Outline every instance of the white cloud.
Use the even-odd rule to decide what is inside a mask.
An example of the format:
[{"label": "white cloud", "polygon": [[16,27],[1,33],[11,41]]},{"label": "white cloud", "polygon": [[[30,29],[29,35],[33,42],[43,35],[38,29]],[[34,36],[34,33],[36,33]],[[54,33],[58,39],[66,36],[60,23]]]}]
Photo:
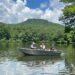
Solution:
[{"label": "white cloud", "polygon": [[[1,0],[0,3],[0,22],[11,23],[16,23],[24,21],[31,18],[37,18],[35,19],[39,18],[37,19],[43,19],[54,22],[59,23],[60,23],[58,20],[60,16],[61,14],[62,16],[62,11],[61,10],[64,6],[65,5],[57,0],[52,0],[50,1],[50,5],[49,8],[44,11],[39,8],[37,9],[31,9],[26,6],[27,1],[26,0],[22,1],[24,0],[17,0],[17,2],[16,3],[11,0]],[[42,3],[42,7],[45,7],[47,5],[43,5]]]},{"label": "white cloud", "polygon": [[18,15],[19,15],[18,18],[19,23],[20,22],[26,20],[30,18],[40,18],[43,13],[44,12],[39,9],[37,9],[33,10],[27,7],[25,7],[25,9],[21,11]]},{"label": "white cloud", "polygon": [[41,18],[52,22],[59,23],[61,22],[59,22],[59,18],[62,14],[62,11],[58,10],[51,10],[47,9],[43,15],[42,14]]},{"label": "white cloud", "polygon": [[41,3],[40,8],[46,8],[47,7],[47,3]]}]

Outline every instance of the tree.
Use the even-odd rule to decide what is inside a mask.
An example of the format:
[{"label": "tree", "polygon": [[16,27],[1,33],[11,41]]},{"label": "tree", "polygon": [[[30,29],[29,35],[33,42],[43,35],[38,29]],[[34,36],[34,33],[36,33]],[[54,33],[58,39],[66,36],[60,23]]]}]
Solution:
[{"label": "tree", "polygon": [[2,23],[0,26],[0,39],[6,38],[4,39],[9,40],[11,36],[10,35],[9,28],[10,27],[6,26]]},{"label": "tree", "polygon": [[73,42],[75,40],[74,37],[75,39],[75,34],[71,34],[71,32],[75,32],[75,31],[72,30],[75,28],[75,0],[63,0],[64,2],[68,2],[69,3],[70,1],[71,5],[67,5],[63,10],[63,16],[59,19],[62,20],[65,25],[65,29],[64,30],[65,34],[64,38],[66,41]]},{"label": "tree", "polygon": [[60,0],[68,3],[71,2],[75,2],[75,0]]},{"label": "tree", "polygon": [[64,14],[61,18],[60,20],[62,20],[65,25],[65,32],[67,32],[67,33],[71,31],[73,29],[71,28],[75,26],[75,4],[71,4],[73,5],[69,5],[64,8],[63,13]]}]

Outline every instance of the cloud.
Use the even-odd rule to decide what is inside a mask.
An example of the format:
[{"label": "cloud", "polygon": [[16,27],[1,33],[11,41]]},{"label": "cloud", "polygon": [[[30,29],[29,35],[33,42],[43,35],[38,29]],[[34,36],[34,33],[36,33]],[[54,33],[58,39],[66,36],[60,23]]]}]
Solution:
[{"label": "cloud", "polygon": [[[31,9],[26,6],[27,1],[25,0],[18,0],[15,2],[12,0],[0,0],[0,22],[9,23],[17,23],[22,22],[28,19],[34,18],[39,19],[44,19],[52,22],[59,23],[60,23],[59,20],[59,18],[62,14],[62,9],[64,8],[64,4],[63,3],[58,1],[59,0],[50,0],[50,6],[44,11],[39,8],[35,9]],[[41,4],[42,9],[43,8],[46,7],[46,4]]]},{"label": "cloud", "polygon": [[43,11],[39,10],[41,9],[36,9],[34,10],[27,7],[25,7],[25,9],[21,11],[18,15],[19,15],[18,18],[19,23],[20,22],[26,20],[30,18],[37,18],[35,19],[39,18],[40,20],[42,13],[43,15]]},{"label": "cloud", "polygon": [[41,3],[40,6],[41,9],[44,9],[48,7],[48,3]]}]

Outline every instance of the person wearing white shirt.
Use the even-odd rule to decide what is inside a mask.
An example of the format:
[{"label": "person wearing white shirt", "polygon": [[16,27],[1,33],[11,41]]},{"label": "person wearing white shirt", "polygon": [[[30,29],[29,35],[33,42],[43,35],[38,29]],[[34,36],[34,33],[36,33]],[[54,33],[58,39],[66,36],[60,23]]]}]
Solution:
[{"label": "person wearing white shirt", "polygon": [[43,49],[45,49],[45,44],[43,43],[39,46]]},{"label": "person wearing white shirt", "polygon": [[33,49],[35,49],[36,48],[35,43],[36,42],[32,42],[31,46],[29,46]]}]

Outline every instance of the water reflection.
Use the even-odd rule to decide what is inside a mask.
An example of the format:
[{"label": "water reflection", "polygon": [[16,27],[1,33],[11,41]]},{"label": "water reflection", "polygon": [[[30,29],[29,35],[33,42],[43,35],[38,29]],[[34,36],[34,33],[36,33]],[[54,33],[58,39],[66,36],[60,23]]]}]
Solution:
[{"label": "water reflection", "polygon": [[75,58],[74,59],[75,55],[75,49],[72,45],[66,46],[62,45],[59,47],[60,46],[56,46],[56,48],[64,51],[65,55],[66,56],[61,57],[57,57],[43,56],[24,56],[23,53],[22,55],[20,51],[20,54],[18,48],[22,47],[21,46],[20,44],[20,46],[16,44],[16,45],[15,47],[12,43],[11,46],[9,43],[8,45],[6,44],[1,45],[0,43],[0,75],[71,75],[71,73],[74,73],[74,75],[75,75]]},{"label": "water reflection", "polygon": [[65,68],[66,72],[70,74],[70,73],[74,73],[75,75],[75,68],[74,64],[68,62],[66,58],[65,61]]},{"label": "water reflection", "polygon": [[[3,75],[58,75],[59,71],[60,70],[64,69],[65,65],[64,62],[65,61],[60,58],[57,58],[53,59],[55,58],[50,58],[48,56],[49,60],[48,60],[44,58],[44,61],[42,58],[37,60],[37,58],[35,57],[21,57],[23,58],[18,58],[18,60],[16,59],[13,60],[9,59],[6,58],[5,61],[2,57],[2,60],[0,62],[0,74]],[[31,60],[28,59],[31,58]]]}]

